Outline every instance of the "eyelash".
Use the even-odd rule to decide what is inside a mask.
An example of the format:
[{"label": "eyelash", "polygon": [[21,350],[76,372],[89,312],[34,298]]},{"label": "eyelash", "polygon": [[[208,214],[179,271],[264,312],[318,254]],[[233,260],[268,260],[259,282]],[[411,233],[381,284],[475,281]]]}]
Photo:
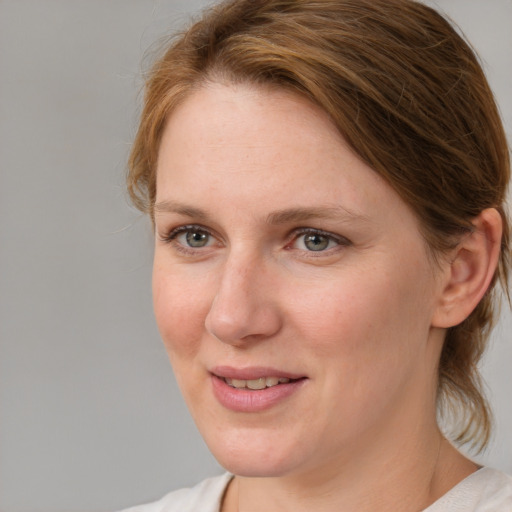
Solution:
[{"label": "eyelash", "polygon": [[[322,230],[314,228],[295,228],[288,237],[289,241],[285,244],[285,249],[293,250],[292,245],[302,237],[309,235],[314,235],[327,238],[331,242],[335,242],[337,246],[317,251],[312,250],[298,249],[308,254],[308,257],[321,257],[322,255],[331,254],[333,250],[343,247],[347,247],[353,244],[345,237]],[[194,248],[176,241],[180,235],[193,232],[205,234],[210,237],[215,238],[217,237],[208,229],[203,226],[195,224],[190,224],[177,227],[173,229],[166,235],[160,238],[162,242],[171,244],[180,252],[187,255],[197,255],[199,251],[209,247],[208,246]]]}]

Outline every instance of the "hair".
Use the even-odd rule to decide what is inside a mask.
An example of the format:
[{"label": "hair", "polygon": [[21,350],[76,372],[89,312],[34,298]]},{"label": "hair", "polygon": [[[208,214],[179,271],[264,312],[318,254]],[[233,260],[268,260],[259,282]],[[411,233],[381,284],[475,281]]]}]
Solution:
[{"label": "hair", "polygon": [[391,185],[419,219],[422,233],[434,259],[455,247],[460,237],[473,229],[472,220],[487,208],[496,208],[501,215],[504,226],[499,264],[489,289],[474,311],[460,324],[447,330],[438,370],[438,410],[441,416],[448,412],[456,420],[451,436],[460,444],[468,442],[482,450],[491,436],[491,412],[483,392],[478,365],[486,346],[497,308],[494,295],[496,282],[500,281],[508,296],[509,232],[505,203],[510,166],[507,142],[494,98],[477,58],[468,44],[440,14],[423,4],[410,0],[231,0],[210,8],[187,30],[173,40],[148,73],[142,117],[129,160],[128,189],[133,203],[142,211],[152,215],[156,192],[156,164],[161,137],[168,117],[178,105],[194,91],[208,82],[249,83],[288,89],[306,97],[327,112],[340,133],[358,155]]}]

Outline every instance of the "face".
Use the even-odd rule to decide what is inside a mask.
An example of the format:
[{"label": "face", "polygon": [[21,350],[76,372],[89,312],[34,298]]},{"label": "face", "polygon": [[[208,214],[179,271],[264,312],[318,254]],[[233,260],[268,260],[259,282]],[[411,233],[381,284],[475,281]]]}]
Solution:
[{"label": "face", "polygon": [[397,194],[349,149],[322,110],[292,93],[250,86],[210,84],[194,92],[170,117],[161,142],[157,172],[157,193],[155,211],[156,238],[153,283],[156,319],[183,395],[203,437],[222,465],[238,475],[273,476],[313,472],[363,452],[373,443],[395,443],[421,421],[435,421],[436,366],[443,334],[431,326],[441,288],[430,261],[415,216]]}]

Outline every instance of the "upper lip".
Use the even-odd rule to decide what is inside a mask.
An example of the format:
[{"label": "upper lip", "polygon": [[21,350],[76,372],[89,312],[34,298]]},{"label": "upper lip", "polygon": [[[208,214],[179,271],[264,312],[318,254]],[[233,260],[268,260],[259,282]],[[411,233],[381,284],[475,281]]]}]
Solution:
[{"label": "upper lip", "polygon": [[244,380],[253,380],[265,377],[271,377],[286,378],[293,380],[303,378],[306,376],[290,372],[269,367],[255,366],[252,367],[236,368],[228,366],[216,366],[209,371],[217,377]]}]

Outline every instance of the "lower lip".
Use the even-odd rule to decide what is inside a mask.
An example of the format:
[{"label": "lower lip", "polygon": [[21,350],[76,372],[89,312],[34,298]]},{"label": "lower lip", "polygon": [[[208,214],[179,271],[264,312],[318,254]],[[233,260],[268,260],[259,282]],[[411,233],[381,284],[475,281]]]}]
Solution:
[{"label": "lower lip", "polygon": [[212,375],[212,379],[213,393],[222,406],[230,410],[237,412],[258,412],[266,410],[280,403],[298,391],[305,383],[306,379],[301,379],[287,383],[280,384],[260,390],[238,389],[228,385],[222,378]]}]

